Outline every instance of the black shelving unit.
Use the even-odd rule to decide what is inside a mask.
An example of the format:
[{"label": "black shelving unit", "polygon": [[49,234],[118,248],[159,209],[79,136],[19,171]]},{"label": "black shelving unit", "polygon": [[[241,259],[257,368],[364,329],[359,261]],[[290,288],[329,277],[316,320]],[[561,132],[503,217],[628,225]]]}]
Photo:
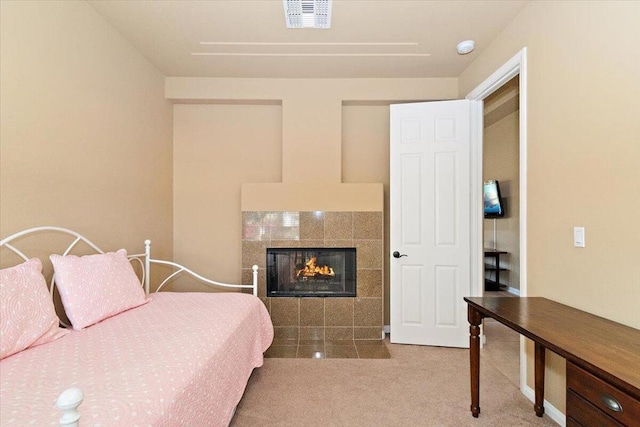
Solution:
[{"label": "black shelving unit", "polygon": [[[485,277],[485,291],[500,291],[500,272],[509,270],[500,266],[500,256],[508,254],[509,252],[490,249],[484,249],[485,265],[484,272],[495,272],[495,280]],[[492,260],[493,258],[493,262],[486,262]]]}]

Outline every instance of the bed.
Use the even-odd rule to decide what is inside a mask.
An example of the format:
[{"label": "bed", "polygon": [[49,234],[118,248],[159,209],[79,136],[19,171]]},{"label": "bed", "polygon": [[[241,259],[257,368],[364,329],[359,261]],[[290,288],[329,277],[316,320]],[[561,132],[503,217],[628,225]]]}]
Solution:
[{"label": "bed", "polygon": [[[146,241],[144,254],[124,255],[138,265],[137,285],[142,289],[142,299],[133,306],[88,325],[83,325],[76,312],[66,330],[52,324],[49,333],[57,336],[47,342],[36,344],[7,356],[0,361],[0,422],[1,426],[48,425],[81,425],[224,426],[229,424],[252,371],[263,364],[263,354],[273,340],[273,326],[265,306],[257,297],[257,265],[253,268],[253,285],[232,285],[209,280],[178,264],[151,258],[150,242]],[[60,233],[72,237],[72,242],[63,252],[51,256],[55,274],[49,283],[51,296],[55,285],[62,296],[63,261],[76,262],[85,267],[88,259],[102,260],[122,256],[124,251],[104,252],[86,238],[73,231],[56,227],[38,227],[9,236],[0,242],[0,248],[18,255],[24,263],[3,270],[3,310],[6,301],[13,301],[4,285],[14,279],[9,273],[24,267],[36,271],[40,261],[31,258],[16,247],[16,243],[35,233]],[[209,285],[250,289],[252,294],[237,292],[161,292],[149,293],[151,266],[161,264],[172,268],[169,276],[158,286],[158,290],[181,274],[191,275]],[[80,242],[95,250],[95,255],[77,256],[70,254]],[[74,274],[80,274],[82,287],[96,278],[95,268],[88,277],[83,269],[76,269]],[[5,330],[8,315],[3,312],[3,340],[10,335]],[[92,290],[82,301],[90,301],[98,291]],[[69,298],[63,301],[66,312],[72,307]],[[93,309],[86,315],[91,316],[100,310]],[[106,306],[110,297],[101,296]]]}]

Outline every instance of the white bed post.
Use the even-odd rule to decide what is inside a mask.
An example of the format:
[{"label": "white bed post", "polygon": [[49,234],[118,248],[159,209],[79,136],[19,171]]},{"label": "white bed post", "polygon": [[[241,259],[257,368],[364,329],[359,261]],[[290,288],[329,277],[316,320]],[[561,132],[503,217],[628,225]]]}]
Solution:
[{"label": "white bed post", "polygon": [[150,258],[150,246],[151,242],[148,238],[144,243],[145,243],[145,276],[144,274],[145,281],[144,285],[145,287],[145,291],[146,295],[149,295],[150,291],[150,263],[151,265]]},{"label": "white bed post", "polygon": [[59,420],[59,425],[66,427],[79,427],[80,414],[77,409],[83,400],[83,392],[77,388],[71,388],[62,392],[59,396],[56,402],[56,406],[63,412],[62,416]]},{"label": "white bed post", "polygon": [[260,268],[256,265],[254,265],[252,266],[253,274],[253,295],[257,297],[258,295],[258,268]]}]

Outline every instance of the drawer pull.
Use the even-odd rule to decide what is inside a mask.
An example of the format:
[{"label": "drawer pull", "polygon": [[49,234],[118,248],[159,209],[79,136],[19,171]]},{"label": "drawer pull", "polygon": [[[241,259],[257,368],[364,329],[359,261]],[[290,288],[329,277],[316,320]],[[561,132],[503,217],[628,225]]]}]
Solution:
[{"label": "drawer pull", "polygon": [[600,395],[600,399],[605,406],[609,409],[615,412],[623,412],[623,409],[621,405],[614,397],[610,395],[605,393]]}]

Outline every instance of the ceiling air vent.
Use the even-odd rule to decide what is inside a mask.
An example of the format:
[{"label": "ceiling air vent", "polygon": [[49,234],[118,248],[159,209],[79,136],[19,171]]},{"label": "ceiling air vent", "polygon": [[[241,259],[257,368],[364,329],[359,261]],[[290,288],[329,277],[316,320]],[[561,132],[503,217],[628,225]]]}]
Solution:
[{"label": "ceiling air vent", "polygon": [[283,0],[284,10],[286,22],[288,28],[309,28],[328,29],[331,25],[331,0]]}]

